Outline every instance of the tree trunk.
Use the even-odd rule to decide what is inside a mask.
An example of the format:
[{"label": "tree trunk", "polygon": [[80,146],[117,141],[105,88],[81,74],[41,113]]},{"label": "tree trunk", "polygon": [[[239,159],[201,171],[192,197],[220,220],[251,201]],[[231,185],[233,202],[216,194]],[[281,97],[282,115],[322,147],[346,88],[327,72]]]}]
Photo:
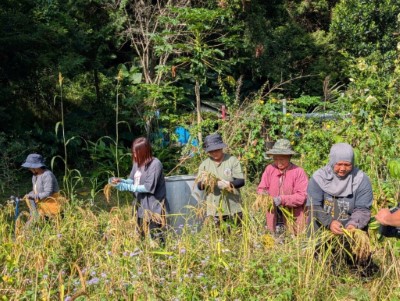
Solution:
[{"label": "tree trunk", "polygon": [[200,84],[198,80],[196,80],[195,85],[196,106],[197,116],[198,134],[199,145],[203,144],[202,143],[202,135],[200,125],[202,120],[201,115],[201,107],[200,88]]}]

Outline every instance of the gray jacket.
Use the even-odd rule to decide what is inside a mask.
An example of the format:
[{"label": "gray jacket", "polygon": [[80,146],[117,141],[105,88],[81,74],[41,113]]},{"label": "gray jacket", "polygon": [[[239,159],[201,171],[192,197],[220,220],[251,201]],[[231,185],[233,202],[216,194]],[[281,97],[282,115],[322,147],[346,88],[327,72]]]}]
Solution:
[{"label": "gray jacket", "polygon": [[373,198],[373,194],[371,184],[369,179],[365,174],[362,181],[354,193],[345,197],[335,197],[323,191],[313,178],[310,179],[307,190],[308,197],[306,206],[308,207],[309,215],[309,224],[313,222],[314,230],[317,230],[321,225],[328,228],[333,220],[338,220],[345,227],[349,225],[354,225],[357,229],[362,229],[367,226],[371,216],[371,209]]},{"label": "gray jacket", "polygon": [[[166,186],[164,177],[163,172],[163,167],[161,162],[157,158],[153,158],[149,165],[141,169],[142,175],[141,174],[139,185],[144,185],[148,192],[134,192],[135,197],[140,205],[138,208],[138,216],[142,219],[144,216],[144,209],[148,210],[155,213],[162,214],[163,206],[164,204],[167,210],[168,206],[166,199]],[[138,168],[137,164],[135,163],[131,171],[129,178],[134,180],[134,176]]]},{"label": "gray jacket", "polygon": [[44,199],[59,191],[59,186],[57,180],[55,176],[51,171],[46,169],[42,174],[36,176],[35,174],[32,178],[32,181],[33,189],[28,195],[29,197],[33,199]]}]

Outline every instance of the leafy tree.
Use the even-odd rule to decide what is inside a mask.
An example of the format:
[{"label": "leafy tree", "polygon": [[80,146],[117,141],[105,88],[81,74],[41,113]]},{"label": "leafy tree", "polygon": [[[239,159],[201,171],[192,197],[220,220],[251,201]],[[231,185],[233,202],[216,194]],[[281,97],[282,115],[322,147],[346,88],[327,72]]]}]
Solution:
[{"label": "leafy tree", "polygon": [[[201,86],[206,85],[209,78],[216,77],[221,74],[229,74],[234,66],[241,60],[238,55],[239,49],[245,45],[240,37],[243,28],[241,23],[236,21],[232,16],[233,11],[227,9],[185,8],[171,8],[174,17],[164,18],[160,19],[163,24],[178,24],[180,28],[178,33],[171,32],[170,30],[165,30],[159,35],[153,37],[157,44],[156,54],[170,53],[173,57],[171,69],[171,76],[180,80],[194,82],[194,92],[196,100],[197,123],[200,124],[202,120],[200,108],[201,106]],[[201,132],[199,131],[199,141],[201,141]],[[174,39],[169,39],[170,36],[174,36]]]},{"label": "leafy tree", "polygon": [[333,10],[332,23],[330,29],[333,35],[335,43],[339,49],[347,52],[354,57],[365,57],[377,51],[383,54],[394,49],[397,45],[400,27],[400,0],[373,0],[369,1],[351,0],[346,0],[339,3]]},{"label": "leafy tree", "polygon": [[[176,103],[180,101],[180,88],[176,89],[169,81],[165,81],[165,77],[169,71],[165,67],[169,59],[170,53],[162,53],[156,54],[153,36],[158,33],[168,29],[172,31],[179,30],[178,26],[161,24],[159,18],[163,16],[168,18],[170,14],[169,6],[188,6],[190,1],[186,0],[153,1],[149,0],[144,1],[140,0],[133,1],[124,1],[120,2],[110,9],[118,25],[118,44],[122,47],[127,48],[131,55],[128,65],[131,74],[137,74],[141,73],[141,78],[140,83],[133,84],[128,76],[124,82],[122,93],[123,95],[123,114],[128,114],[136,116],[134,123],[146,131],[147,136],[158,129],[158,112],[165,107],[172,108],[176,108]],[[171,102],[175,104],[171,106]]]},{"label": "leafy tree", "polygon": [[268,80],[273,84],[278,84],[283,81],[293,78],[304,77],[285,87],[285,96],[296,97],[305,94],[318,95],[322,93],[322,82],[328,75],[335,84],[337,80],[337,67],[334,63],[336,57],[330,36],[327,31],[329,27],[329,18],[332,6],[336,1],[283,1],[277,0],[271,1],[254,0],[244,14],[247,26],[246,36],[250,41],[252,55],[251,76],[257,83],[262,83]]}]

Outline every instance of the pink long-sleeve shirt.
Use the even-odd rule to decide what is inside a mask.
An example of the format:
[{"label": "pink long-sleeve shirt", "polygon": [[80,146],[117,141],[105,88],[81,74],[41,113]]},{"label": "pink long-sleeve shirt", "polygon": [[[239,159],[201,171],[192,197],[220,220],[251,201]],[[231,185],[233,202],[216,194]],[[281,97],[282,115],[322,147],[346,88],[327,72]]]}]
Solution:
[{"label": "pink long-sleeve shirt", "polygon": [[[293,208],[294,214],[296,221],[297,228],[295,232],[301,231],[304,226],[304,207],[307,196],[308,177],[303,169],[292,163],[288,167],[283,174],[273,163],[267,166],[263,174],[257,190],[258,193],[267,193],[273,197],[280,196],[281,200],[281,205],[289,208]],[[267,228],[272,231],[275,232],[277,220],[277,215],[274,209],[273,213],[266,212]]]}]

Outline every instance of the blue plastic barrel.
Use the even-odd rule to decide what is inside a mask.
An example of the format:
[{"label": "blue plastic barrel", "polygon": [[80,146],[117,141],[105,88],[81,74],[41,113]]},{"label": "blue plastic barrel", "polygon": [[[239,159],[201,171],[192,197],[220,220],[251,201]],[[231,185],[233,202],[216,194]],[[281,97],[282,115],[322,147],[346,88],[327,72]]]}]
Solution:
[{"label": "blue plastic barrel", "polygon": [[202,193],[195,184],[195,176],[187,175],[174,176],[166,177],[166,195],[169,206],[169,212],[167,216],[167,223],[174,228],[177,232],[181,232],[181,230],[186,224],[193,228],[197,229],[201,222],[200,220],[196,219],[193,212],[186,206],[193,206],[197,207],[202,197]]}]

